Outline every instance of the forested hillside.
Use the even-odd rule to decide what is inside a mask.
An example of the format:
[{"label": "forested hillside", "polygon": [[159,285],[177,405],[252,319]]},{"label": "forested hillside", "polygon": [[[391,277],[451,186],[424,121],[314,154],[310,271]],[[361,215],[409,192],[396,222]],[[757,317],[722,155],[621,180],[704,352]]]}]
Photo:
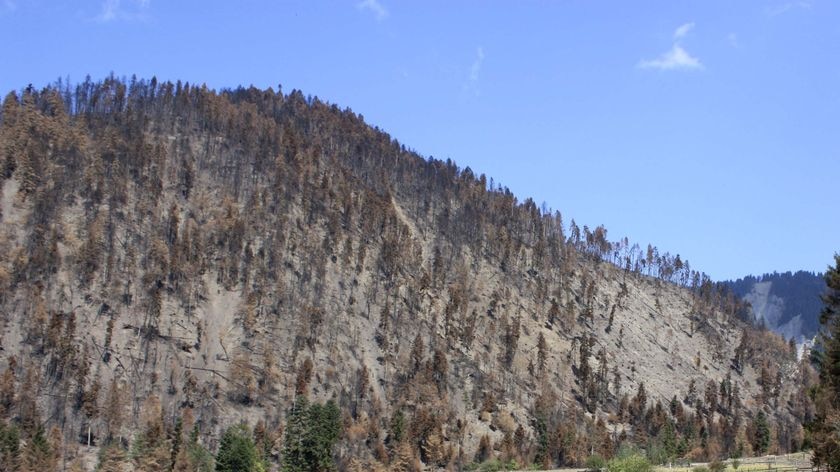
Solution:
[{"label": "forested hillside", "polygon": [[756,320],[786,338],[793,338],[798,342],[811,341],[818,333],[820,326],[819,314],[822,307],[821,295],[826,291],[826,284],[822,275],[804,271],[767,274],[760,276],[748,276],[727,283],[735,294],[750,303]]},{"label": "forested hillside", "polygon": [[254,460],[245,469],[322,470],[334,463],[342,470],[458,469],[493,458],[550,466],[581,465],[592,455],[611,457],[620,446],[640,446],[656,462],[685,456],[696,460],[799,449],[805,439],[800,425],[814,413],[806,393],[815,375],[783,339],[747,323],[746,304],[678,257],[624,240],[609,242],[606,228],[582,227],[513,194],[490,179],[449,162],[423,158],[350,111],[301,94],[246,88],[218,92],[189,84],[111,78],[7,94],[0,118],[0,224],[0,305],[2,312],[0,383],[0,470],[183,470],[211,470],[231,470],[241,454]]}]

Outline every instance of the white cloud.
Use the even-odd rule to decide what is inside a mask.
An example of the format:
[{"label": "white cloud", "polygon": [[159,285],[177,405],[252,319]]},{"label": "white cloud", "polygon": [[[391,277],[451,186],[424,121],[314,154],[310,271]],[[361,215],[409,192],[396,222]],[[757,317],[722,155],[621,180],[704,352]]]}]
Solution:
[{"label": "white cloud", "polygon": [[100,22],[108,22],[116,19],[119,8],[120,0],[104,0],[101,11],[97,18]]},{"label": "white cloud", "polygon": [[681,41],[696,25],[692,22],[682,24],[682,25],[675,29],[673,35],[673,45],[670,49],[654,59],[643,59],[638,62],[636,67],[642,69],[675,70],[700,70],[705,68],[699,59],[693,56],[681,46]]},{"label": "white cloud", "polygon": [[477,47],[476,57],[471,67],[470,72],[470,82],[477,82],[479,78],[479,75],[482,64],[485,57],[484,52],[482,47]]},{"label": "white cloud", "polygon": [[117,20],[143,20],[147,19],[147,11],[150,4],[150,0],[129,0],[127,3],[120,0],[104,0],[101,6],[100,12],[94,19],[99,22],[105,23]]},{"label": "white cloud", "polygon": [[367,10],[373,13],[378,21],[381,21],[388,17],[388,12],[382,4],[377,0],[363,0],[357,4],[357,8],[361,10]]},{"label": "white cloud", "polygon": [[638,68],[647,69],[670,70],[700,70],[705,68],[698,58],[692,56],[678,44],[674,44],[670,50],[664,53],[658,58],[650,60],[641,60],[637,65]]},{"label": "white cloud", "polygon": [[792,10],[797,9],[804,9],[809,10],[812,6],[811,2],[803,0],[770,6],[765,9],[766,14],[770,16],[777,16],[785,13]]},{"label": "white cloud", "polygon": [[479,46],[476,51],[476,55],[471,65],[468,79],[463,90],[477,96],[480,95],[480,91],[478,87],[479,78],[485,55],[483,47]]},{"label": "white cloud", "polygon": [[695,24],[692,22],[681,25],[674,32],[673,36],[676,41],[684,37],[694,28]]},{"label": "white cloud", "polygon": [[740,47],[740,44],[736,33],[732,32],[727,35],[727,39],[729,43],[732,47],[736,49]]}]

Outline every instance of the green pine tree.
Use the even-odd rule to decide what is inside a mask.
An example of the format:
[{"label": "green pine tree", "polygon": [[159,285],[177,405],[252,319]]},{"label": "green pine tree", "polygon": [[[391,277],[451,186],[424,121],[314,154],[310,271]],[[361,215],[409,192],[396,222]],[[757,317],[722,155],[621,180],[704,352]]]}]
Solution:
[{"label": "green pine tree", "polygon": [[813,447],[812,463],[819,467],[826,466],[830,472],[840,472],[840,434],[834,426],[840,416],[840,354],[840,254],[834,254],[835,266],[828,268],[825,277],[828,288],[823,297],[823,308],[820,319],[823,329],[823,333],[819,348],[813,351],[814,360],[819,369],[820,383],[814,394],[816,413],[814,421],[809,425]]},{"label": "green pine tree", "polygon": [[256,447],[249,431],[245,425],[237,425],[231,427],[226,430],[222,437],[219,450],[216,456],[216,461],[215,470],[218,472],[259,472],[265,469],[259,460]]},{"label": "green pine tree", "polygon": [[667,421],[665,425],[659,433],[659,439],[663,449],[664,457],[663,456],[664,462],[672,461],[677,455],[677,439],[675,433],[673,424],[671,421]]},{"label": "green pine tree", "polygon": [[214,456],[198,441],[198,428],[196,425],[189,436],[180,447],[173,466],[173,472],[213,472],[214,468]]},{"label": "green pine tree", "polygon": [[35,433],[27,443],[22,453],[23,470],[42,471],[53,470],[55,465],[53,459],[53,455],[48,441],[44,433],[43,428],[39,425]]},{"label": "green pine tree", "polygon": [[341,416],[338,406],[332,400],[323,405],[317,404],[310,405],[305,396],[299,395],[289,415],[285,432],[285,439],[282,457],[282,471],[287,472],[306,472],[335,470],[335,464],[331,450],[341,434]]},{"label": "green pine tree", "polygon": [[119,444],[113,444],[100,448],[99,459],[95,471],[98,472],[122,472],[128,470],[128,464],[126,452]]},{"label": "green pine tree", "polygon": [[770,432],[766,417],[763,411],[759,411],[756,417],[754,425],[753,450],[758,455],[762,455],[767,451],[770,440]]},{"label": "green pine tree", "polygon": [[338,407],[334,401],[330,400],[323,406],[316,404],[312,406],[310,416],[314,424],[309,444],[312,461],[311,465],[315,465],[316,470],[333,470],[335,466],[332,453],[333,446],[339,438],[341,430],[341,416]]},{"label": "green pine tree", "polygon": [[389,442],[395,444],[400,442],[403,438],[405,430],[405,417],[401,410],[398,410],[393,416],[390,423],[390,433]]},{"label": "green pine tree", "polygon": [[0,471],[4,472],[17,470],[20,459],[20,434],[18,428],[13,425],[6,426],[5,424],[0,423]]},{"label": "green pine tree", "polygon": [[535,464],[547,465],[549,458],[550,451],[549,448],[549,439],[547,423],[544,417],[541,415],[536,418],[534,425],[534,429],[537,440],[537,447],[534,460]]},{"label": "green pine tree", "polygon": [[303,395],[298,395],[287,419],[284,444],[282,455],[282,470],[285,472],[292,472],[307,471],[306,449],[304,444],[305,438],[309,436],[309,403],[307,398]]}]

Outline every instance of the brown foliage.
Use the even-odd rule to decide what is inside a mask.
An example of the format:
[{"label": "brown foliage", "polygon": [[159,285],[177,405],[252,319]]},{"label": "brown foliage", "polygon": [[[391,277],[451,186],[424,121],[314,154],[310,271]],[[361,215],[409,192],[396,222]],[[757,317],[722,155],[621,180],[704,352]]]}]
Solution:
[{"label": "brown foliage", "polygon": [[298,370],[295,385],[295,395],[305,395],[307,391],[309,383],[310,383],[313,371],[313,362],[308,358],[303,361]]}]

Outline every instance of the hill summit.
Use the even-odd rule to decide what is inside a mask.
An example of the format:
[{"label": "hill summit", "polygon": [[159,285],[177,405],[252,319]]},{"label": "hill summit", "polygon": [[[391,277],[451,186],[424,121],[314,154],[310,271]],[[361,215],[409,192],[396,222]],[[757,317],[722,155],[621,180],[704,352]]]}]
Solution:
[{"label": "hill summit", "polygon": [[232,444],[251,444],[265,467],[298,470],[315,460],[357,470],[462,469],[471,463],[494,459],[546,466],[582,465],[592,454],[610,458],[621,447],[642,447],[653,460],[702,459],[796,450],[804,443],[801,425],[814,410],[804,392],[815,381],[813,372],[781,338],[745,322],[745,305],[678,257],[623,241],[609,242],[605,227],[591,229],[547,211],[451,161],[424,159],[351,111],[302,94],[246,88],[216,92],[202,85],[113,78],[7,94],[0,124],[0,229],[0,305],[3,315],[0,415],[42,471],[57,463],[156,470],[181,464],[229,464]]}]

